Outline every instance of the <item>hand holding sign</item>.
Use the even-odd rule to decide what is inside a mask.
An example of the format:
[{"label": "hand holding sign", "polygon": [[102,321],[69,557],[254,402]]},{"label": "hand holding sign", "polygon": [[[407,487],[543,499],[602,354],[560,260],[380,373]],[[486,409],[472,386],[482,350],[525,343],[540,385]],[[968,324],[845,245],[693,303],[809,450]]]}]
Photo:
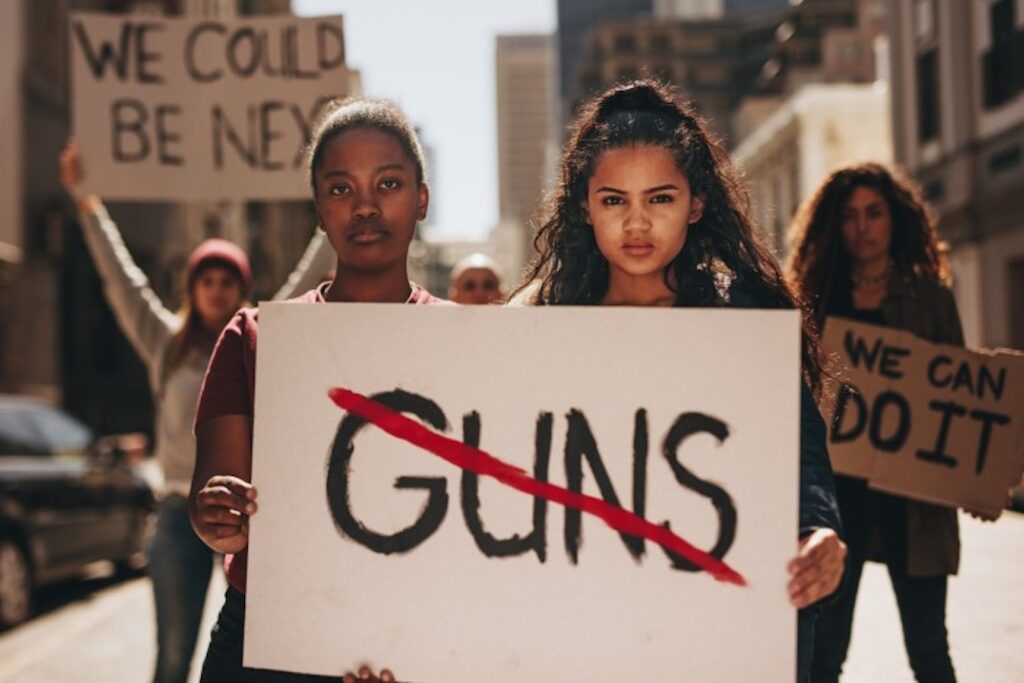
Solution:
[{"label": "hand holding sign", "polygon": [[[264,305],[260,312],[252,480],[260,489],[260,511],[251,526],[246,591],[246,666],[323,674],[356,669],[369,658],[421,680],[550,680],[661,679],[670,671],[692,680],[790,680],[795,677],[795,612],[785,593],[798,513],[799,369],[798,346],[798,315],[791,311],[681,311],[554,308],[514,309],[327,304],[319,306]],[[832,590],[842,546],[823,532],[804,541],[805,601],[813,601]],[[726,563],[746,579],[746,587],[712,579],[708,572]],[[651,341],[645,354],[619,354],[640,336]],[[497,358],[529,358],[529,371],[501,362]],[[563,342],[586,338],[589,353]],[[737,340],[729,350],[721,349],[721,338]],[[678,338],[692,340],[680,354]],[[729,657],[740,646],[748,656]]]},{"label": "hand holding sign", "polygon": [[257,509],[256,499],[257,495],[256,489],[249,483],[233,476],[217,475],[209,479],[196,496],[196,525],[201,537],[217,552],[228,554],[241,552],[248,545],[248,525],[250,516],[256,513]]},{"label": "hand holding sign", "polygon": [[358,677],[354,674],[350,672],[345,673],[343,677],[343,683],[357,683],[360,681],[365,681],[369,683],[394,683],[396,680],[390,670],[386,669],[382,669],[378,677],[369,666],[365,665],[359,668]]},{"label": "hand holding sign", "polygon": [[837,533],[831,529],[819,528],[801,539],[797,557],[789,563],[788,570],[792,576],[788,588],[791,603],[799,609],[805,608],[830,595],[837,589],[842,578],[847,551],[846,544],[841,541]]}]

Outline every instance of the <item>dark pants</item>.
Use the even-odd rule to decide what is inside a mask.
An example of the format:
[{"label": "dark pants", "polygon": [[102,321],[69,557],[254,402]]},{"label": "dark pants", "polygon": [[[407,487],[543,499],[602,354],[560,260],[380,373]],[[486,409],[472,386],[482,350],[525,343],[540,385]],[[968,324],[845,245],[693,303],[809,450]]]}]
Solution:
[{"label": "dark pants", "polygon": [[903,498],[868,491],[837,477],[837,489],[844,525],[847,529],[848,559],[847,574],[839,595],[821,611],[816,626],[812,673],[813,683],[828,683],[838,681],[848,650],[859,583],[873,533],[880,544],[895,594],[902,624],[905,648],[916,680],[922,683],[953,683],[956,679],[949,653],[945,616],[947,576],[911,577],[906,572],[906,522]]},{"label": "dark pants", "polygon": [[220,683],[224,682],[241,683],[302,683],[327,682],[338,683],[342,677],[328,677],[249,668],[243,668],[242,663],[243,635],[245,608],[245,596],[230,586],[225,593],[225,601],[211,634],[211,639],[202,670],[201,683]]},{"label": "dark pants", "polygon": [[157,625],[157,657],[153,683],[185,683],[188,677],[213,566],[213,553],[194,533],[188,517],[187,500],[181,497],[171,496],[161,501],[158,508],[156,529],[150,547],[149,573],[152,581]]},{"label": "dark pants", "polygon": [[811,607],[799,611],[797,623],[798,627],[797,636],[797,683],[811,683],[810,668],[814,645],[816,623],[817,607]]}]

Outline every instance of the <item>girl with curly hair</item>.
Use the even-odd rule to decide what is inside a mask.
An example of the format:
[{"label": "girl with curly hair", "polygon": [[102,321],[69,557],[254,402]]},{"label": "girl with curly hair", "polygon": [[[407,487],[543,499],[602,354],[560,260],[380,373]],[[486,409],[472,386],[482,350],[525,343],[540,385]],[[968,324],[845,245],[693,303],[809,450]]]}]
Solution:
[{"label": "girl with curly hair", "polygon": [[[876,163],[847,166],[832,173],[802,206],[792,226],[793,246],[787,276],[809,305],[819,327],[829,315],[906,330],[932,342],[963,345],[961,323],[949,283],[948,264],[933,221],[917,187],[907,179]],[[918,681],[955,681],[955,676],[949,653],[945,620],[947,576],[957,572],[960,551],[956,510],[869,490],[865,481],[838,475],[836,485],[849,551],[848,577],[837,598],[824,609],[819,620],[812,670],[814,681],[837,681],[848,649],[857,590],[864,562],[869,559],[885,562],[896,595],[910,664]]]},{"label": "girl with curly hair", "polygon": [[[774,259],[754,229],[745,192],[723,146],[707,131],[706,124],[659,82],[644,80],[611,88],[584,107],[576,119],[562,157],[560,179],[535,242],[539,255],[513,301],[543,305],[599,305],[793,308],[797,306]],[[804,386],[801,404],[800,503],[799,551],[788,567],[792,576],[788,588],[791,603],[799,609],[798,666],[801,681],[806,679],[813,633],[813,610],[807,609],[836,590],[842,574],[845,549],[838,536],[839,520],[825,445],[825,429],[809,387]],[[813,327],[808,319],[804,325],[804,371],[806,383],[817,388],[820,374]]]}]

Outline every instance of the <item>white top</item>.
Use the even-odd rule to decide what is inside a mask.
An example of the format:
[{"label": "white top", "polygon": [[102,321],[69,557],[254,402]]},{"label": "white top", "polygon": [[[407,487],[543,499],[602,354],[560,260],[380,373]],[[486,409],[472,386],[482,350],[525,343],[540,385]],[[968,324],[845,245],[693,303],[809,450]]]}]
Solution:
[{"label": "white top", "polygon": [[[122,330],[146,366],[155,409],[156,458],[163,472],[164,484],[160,494],[188,495],[195,461],[195,443],[193,428],[195,409],[210,353],[194,349],[175,370],[164,378],[164,371],[173,338],[183,321],[166,307],[151,287],[146,276],[133,260],[116,225],[102,205],[94,210],[80,215],[84,239],[102,280],[104,293]],[[318,230],[284,286],[275,295],[275,299],[285,299],[312,288],[335,262],[334,252],[322,231]]]}]

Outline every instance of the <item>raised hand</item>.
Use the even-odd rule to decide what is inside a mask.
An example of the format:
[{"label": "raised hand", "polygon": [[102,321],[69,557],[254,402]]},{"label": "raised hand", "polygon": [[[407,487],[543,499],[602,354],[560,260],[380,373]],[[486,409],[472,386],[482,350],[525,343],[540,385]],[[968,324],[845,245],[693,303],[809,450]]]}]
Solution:
[{"label": "raised hand", "polygon": [[83,196],[79,187],[84,176],[78,148],[73,138],[70,138],[59,156],[59,177],[61,184],[78,205],[79,210],[85,212],[90,211],[100,204],[100,198],[92,194]]}]

